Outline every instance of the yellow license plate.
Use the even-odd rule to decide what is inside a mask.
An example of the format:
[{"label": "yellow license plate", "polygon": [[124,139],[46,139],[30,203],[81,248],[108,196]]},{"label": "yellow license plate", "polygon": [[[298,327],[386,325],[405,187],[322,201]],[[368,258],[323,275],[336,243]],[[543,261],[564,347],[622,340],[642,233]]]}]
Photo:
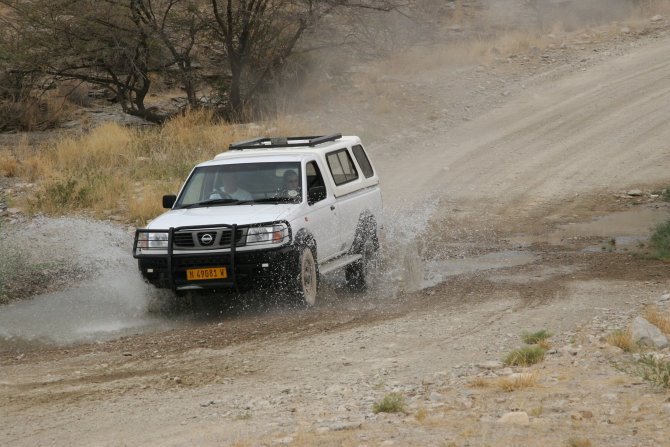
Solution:
[{"label": "yellow license plate", "polygon": [[192,281],[202,280],[219,279],[223,279],[227,278],[227,271],[226,267],[218,267],[216,268],[190,269],[187,270],[187,280]]}]

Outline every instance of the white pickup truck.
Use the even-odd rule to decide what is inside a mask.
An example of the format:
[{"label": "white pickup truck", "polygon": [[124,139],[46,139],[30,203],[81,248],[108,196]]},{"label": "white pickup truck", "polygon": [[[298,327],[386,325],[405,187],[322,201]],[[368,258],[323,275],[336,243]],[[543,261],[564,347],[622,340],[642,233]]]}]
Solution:
[{"label": "white pickup truck", "polygon": [[180,291],[233,289],[239,291],[258,288],[287,292],[309,307],[316,303],[320,275],[339,269],[345,269],[347,284],[354,289],[365,289],[369,265],[379,248],[378,233],[382,224],[382,201],[378,176],[358,137],[337,135],[278,138],[260,138],[230,145],[229,150],[194,168],[177,196],[163,196],[163,206],[170,210],[156,218],[145,228],[136,230],[133,252],[143,277],[155,286]]}]

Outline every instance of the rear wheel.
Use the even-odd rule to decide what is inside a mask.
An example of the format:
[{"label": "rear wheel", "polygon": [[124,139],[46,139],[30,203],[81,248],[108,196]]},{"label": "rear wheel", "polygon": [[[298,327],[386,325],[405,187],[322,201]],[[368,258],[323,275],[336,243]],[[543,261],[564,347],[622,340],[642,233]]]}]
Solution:
[{"label": "rear wheel", "polygon": [[361,255],[361,259],[349,265],[345,269],[345,275],[347,286],[354,291],[366,291],[370,283],[370,273],[376,264],[378,256],[378,249],[379,245],[376,237],[376,233],[371,233],[372,235],[361,242],[356,253]]}]

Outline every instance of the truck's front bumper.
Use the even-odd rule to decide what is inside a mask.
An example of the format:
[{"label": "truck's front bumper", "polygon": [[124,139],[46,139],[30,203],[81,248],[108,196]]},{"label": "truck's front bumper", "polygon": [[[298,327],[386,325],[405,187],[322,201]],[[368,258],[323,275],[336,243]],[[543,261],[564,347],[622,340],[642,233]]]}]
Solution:
[{"label": "truck's front bumper", "polygon": [[[290,245],[277,249],[273,249],[236,252],[234,262],[230,253],[193,254],[187,255],[173,253],[170,267],[166,256],[150,256],[138,258],[138,266],[144,278],[153,285],[160,288],[171,288],[175,290],[200,289],[219,289],[230,288],[242,290],[263,287],[271,287],[283,278],[297,263],[297,253]],[[225,267],[228,273],[226,279],[188,280],[186,270],[191,269],[214,268]]]},{"label": "truck's front bumper", "polygon": [[[166,230],[154,230],[140,229],[136,231],[133,254],[138,260],[139,269],[146,280],[157,287],[175,290],[202,289],[223,289],[246,290],[253,288],[272,286],[288,277],[297,267],[299,256],[293,245],[285,243],[278,247],[265,248],[261,247],[251,249],[243,239],[232,239],[226,248],[209,250],[176,248],[174,239],[176,234],[181,231],[223,229],[233,235],[237,235],[238,225],[216,225],[173,228]],[[188,270],[209,269],[223,270],[227,271],[225,277],[214,279],[203,279],[199,280],[189,279],[187,274]],[[163,235],[163,239],[157,239],[159,246],[148,247],[140,247],[141,237],[148,237],[149,233]],[[286,240],[291,241],[290,227],[286,224],[289,231]]]}]

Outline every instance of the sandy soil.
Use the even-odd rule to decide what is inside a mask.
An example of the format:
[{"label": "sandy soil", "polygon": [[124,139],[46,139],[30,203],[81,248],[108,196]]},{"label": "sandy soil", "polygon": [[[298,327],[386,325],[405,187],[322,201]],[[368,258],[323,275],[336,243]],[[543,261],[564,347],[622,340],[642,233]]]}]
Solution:
[{"label": "sandy soil", "polygon": [[[474,80],[461,75],[462,86],[494,76],[505,81],[470,109],[466,120],[445,117],[426,130],[410,115],[398,138],[374,141],[370,147],[382,175],[387,210],[387,270],[418,271],[416,278],[388,278],[364,296],[346,293],[333,281],[325,285],[322,302],[313,310],[297,310],[252,299],[197,313],[185,323],[113,340],[64,346],[8,343],[0,345],[0,445],[12,445],[568,445],[654,446],[668,443],[667,393],[638,378],[633,357],[604,344],[602,338],[615,329],[623,329],[645,304],[661,303],[670,289],[668,265],[639,254],[651,226],[670,217],[670,207],[651,192],[670,183],[670,129],[665,121],[670,112],[670,40],[662,29],[634,42],[611,42],[609,54],[584,65],[579,47],[557,68],[550,65],[525,81],[516,76],[525,69],[484,72],[473,69]],[[552,349],[541,364],[525,369],[492,364],[520,344],[519,334],[543,328],[552,332]],[[416,105],[440,110],[450,107],[448,83],[427,75],[423,87],[435,92],[432,102]],[[397,414],[373,413],[373,405],[392,391],[405,398],[405,411]],[[537,382],[528,388],[508,392],[499,381],[520,373],[533,374]],[[528,420],[511,423],[500,417],[509,412],[526,413]],[[509,95],[500,95],[516,82],[528,84]],[[406,236],[419,230],[426,230],[419,239]],[[632,188],[642,189],[641,195],[625,194]],[[390,290],[383,282],[401,284]]]}]

